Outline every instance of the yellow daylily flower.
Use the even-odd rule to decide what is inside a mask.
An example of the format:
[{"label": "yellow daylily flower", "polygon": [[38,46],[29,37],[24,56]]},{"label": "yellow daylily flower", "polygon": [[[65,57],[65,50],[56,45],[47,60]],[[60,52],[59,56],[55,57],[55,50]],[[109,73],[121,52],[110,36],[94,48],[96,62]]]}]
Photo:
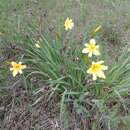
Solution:
[{"label": "yellow daylily flower", "polygon": [[67,18],[64,23],[65,30],[69,30],[70,28],[70,30],[74,27],[74,23],[72,19],[68,18]]},{"label": "yellow daylily flower", "polygon": [[96,33],[100,31],[102,27],[100,24],[93,32]]},{"label": "yellow daylily flower", "polygon": [[128,48],[128,52],[130,52],[130,48]]},{"label": "yellow daylily flower", "polygon": [[34,45],[37,46],[35,47],[40,48],[40,45],[38,43]]},{"label": "yellow daylily flower", "polygon": [[4,34],[5,33],[0,32],[0,36]]},{"label": "yellow daylily flower", "polygon": [[92,57],[92,55],[100,55],[99,49],[99,45],[96,45],[96,43],[95,39],[91,39],[90,42],[85,44],[85,47],[82,51],[82,53],[87,54],[88,52],[88,57]]},{"label": "yellow daylily flower", "polygon": [[22,70],[26,68],[26,65],[22,65],[22,62],[17,63],[13,61],[11,63],[12,68],[11,66],[10,71],[12,71],[12,74],[14,78],[18,73],[21,74],[22,74],[23,71]]},{"label": "yellow daylily flower", "polygon": [[37,41],[36,42],[35,46],[38,48],[42,47],[40,45],[40,44],[42,40],[41,38]]},{"label": "yellow daylily flower", "polygon": [[108,66],[102,65],[104,62],[105,61],[101,61],[95,62],[93,61],[91,66],[90,67],[87,71],[87,73],[92,75],[92,79],[95,80],[97,80],[97,77],[104,79],[106,78],[106,77],[103,71],[108,69]]}]

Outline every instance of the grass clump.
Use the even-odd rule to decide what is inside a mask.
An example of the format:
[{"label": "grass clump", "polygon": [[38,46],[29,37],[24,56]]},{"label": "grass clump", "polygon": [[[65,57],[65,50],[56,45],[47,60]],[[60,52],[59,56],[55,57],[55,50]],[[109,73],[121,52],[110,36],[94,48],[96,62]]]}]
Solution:
[{"label": "grass clump", "polygon": [[[98,57],[95,56],[90,58],[86,54],[82,54],[83,45],[77,43],[73,44],[67,44],[67,45],[63,43],[62,39],[56,39],[50,42],[42,35],[38,41],[32,38],[31,37],[28,41],[29,44],[26,44],[25,55],[23,59],[26,64],[27,64],[28,68],[25,73],[26,77],[29,87],[31,82],[30,79],[32,77],[37,79],[36,84],[32,86],[31,90],[35,90],[35,93],[39,93],[48,86],[48,94],[44,95],[39,94],[39,95],[34,104],[35,105],[46,97],[47,101],[51,101],[56,94],[58,99],[57,104],[60,100],[60,114],[61,120],[64,120],[65,115],[70,115],[66,113],[75,112],[78,117],[82,119],[80,126],[82,128],[86,128],[100,129],[98,130],[105,129],[111,129],[113,130],[118,129],[119,125],[122,121],[122,119],[128,114],[128,109],[126,104],[125,99],[128,95],[130,79],[129,78],[129,70],[130,68],[129,63],[130,59],[129,57],[129,53],[127,49],[122,49],[121,53],[118,57],[117,61],[112,62],[112,64],[109,64],[108,57],[105,57],[105,52],[102,51],[100,56]],[[88,74],[87,71],[91,65],[92,60],[99,61],[102,57],[105,59],[102,59],[108,63],[108,69],[106,72],[106,78],[101,79],[100,75],[96,81],[93,81],[91,75]],[[89,121],[90,119],[95,121],[84,125],[84,118]],[[123,114],[118,115],[119,111],[122,111]],[[66,129],[65,127],[63,122],[63,128]],[[118,123],[112,123],[116,121]],[[70,119],[66,117],[68,120]],[[68,125],[69,127],[69,120]]]}]

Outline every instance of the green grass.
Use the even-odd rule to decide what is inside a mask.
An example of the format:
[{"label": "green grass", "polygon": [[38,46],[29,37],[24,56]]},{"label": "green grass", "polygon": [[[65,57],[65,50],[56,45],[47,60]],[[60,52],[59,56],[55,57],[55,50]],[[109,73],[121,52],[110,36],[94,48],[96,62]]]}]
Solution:
[{"label": "green grass", "polygon": [[[27,93],[33,95],[35,99],[32,99],[31,106],[36,105],[44,99],[46,99],[46,102],[51,102],[52,98],[57,98],[56,104],[59,109],[60,116],[59,117],[63,122],[62,129],[67,130],[69,126],[72,119],[77,121],[80,125],[81,130],[89,129],[96,130],[118,130],[122,129],[125,130],[130,129],[129,124],[129,112],[130,110],[127,105],[127,101],[130,81],[130,55],[127,49],[129,46],[129,29],[130,11],[129,7],[130,1],[128,0],[120,1],[122,0],[63,0],[65,1],[55,0],[50,1],[44,0],[27,0],[23,1],[19,0],[0,0],[0,44],[1,48],[0,55],[1,55],[0,59],[2,64],[0,64],[0,88],[1,92],[0,96],[4,97],[3,91],[7,95],[10,87],[16,85],[17,82],[24,84]],[[96,39],[101,48],[102,55],[98,58],[93,60],[104,60],[106,65],[110,66],[106,73],[106,80],[91,81],[91,76],[86,73],[91,63],[91,59],[90,59],[81,53],[84,42],[88,42],[91,38],[90,33],[97,25],[102,25],[103,29],[99,34],[95,36]],[[28,66],[23,75],[13,79],[9,70],[9,65],[6,63],[13,60],[18,61],[22,61]],[[74,20],[75,26],[73,30],[66,32],[63,26],[66,17],[70,17]],[[36,48],[35,44],[38,39],[41,38],[40,44],[41,48]],[[43,87],[45,90],[47,85],[49,87],[49,91],[42,93]],[[70,114],[77,117],[70,119]],[[23,49],[17,52],[17,48]],[[36,83],[33,82],[36,78]],[[85,124],[85,121],[90,122]]]}]

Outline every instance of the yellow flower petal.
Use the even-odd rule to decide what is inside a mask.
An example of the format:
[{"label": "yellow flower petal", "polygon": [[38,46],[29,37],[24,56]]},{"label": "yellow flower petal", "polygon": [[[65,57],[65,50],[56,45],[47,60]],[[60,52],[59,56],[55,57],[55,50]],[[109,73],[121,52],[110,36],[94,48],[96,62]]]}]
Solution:
[{"label": "yellow flower petal", "polygon": [[99,64],[103,64],[105,62],[103,61],[98,61],[97,63]]},{"label": "yellow flower petal", "polygon": [[18,72],[15,70],[12,72],[14,78],[16,76]]},{"label": "yellow flower petal", "polygon": [[95,64],[95,61],[92,61],[92,64]]},{"label": "yellow flower petal", "polygon": [[82,51],[82,53],[86,54],[87,52],[88,54],[88,49],[86,48],[85,47]]},{"label": "yellow flower petal", "polygon": [[11,64],[13,66],[17,65],[16,64],[16,62],[12,61]]},{"label": "yellow flower petal", "polygon": [[91,44],[95,45],[96,43],[95,39],[91,39],[90,41],[90,45]]},{"label": "yellow flower petal", "polygon": [[19,70],[19,73],[22,74],[24,72],[21,70]]},{"label": "yellow flower petal", "polygon": [[108,66],[106,66],[102,65],[102,69],[104,70],[108,70]]},{"label": "yellow flower petal", "polygon": [[91,75],[94,77],[91,79],[96,80],[97,80],[97,78],[96,74]]},{"label": "yellow flower petal", "polygon": [[92,57],[92,54],[94,53],[90,52],[89,51],[88,57]]},{"label": "yellow flower petal", "polygon": [[95,50],[94,53],[94,55],[100,55],[100,52],[97,50]]},{"label": "yellow flower petal", "polygon": [[100,46],[98,45],[96,45],[96,46],[98,50]]},{"label": "yellow flower petal", "polygon": [[85,45],[84,43],[85,47],[89,47],[88,46],[89,43],[85,43]]},{"label": "yellow flower petal", "polygon": [[35,44],[36,47],[39,48],[40,48],[40,45],[39,44]]},{"label": "yellow flower petal", "polygon": [[13,71],[13,68],[10,68],[10,71]]},{"label": "yellow flower petal", "polygon": [[99,71],[97,74],[99,78],[101,78],[105,79],[106,77],[103,71]]},{"label": "yellow flower petal", "polygon": [[88,72],[86,73],[91,74],[91,68],[86,71]]}]

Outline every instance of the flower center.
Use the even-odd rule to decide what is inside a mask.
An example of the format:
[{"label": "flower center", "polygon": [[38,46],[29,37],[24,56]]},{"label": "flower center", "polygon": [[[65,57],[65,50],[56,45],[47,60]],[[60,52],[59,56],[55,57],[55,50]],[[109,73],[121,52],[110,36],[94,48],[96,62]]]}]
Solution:
[{"label": "flower center", "polygon": [[90,51],[95,51],[96,50],[96,46],[95,45],[91,45],[88,47]]},{"label": "flower center", "polygon": [[95,73],[101,70],[102,65],[98,64],[94,64],[91,66],[92,72],[94,72]]},{"label": "flower center", "polygon": [[70,26],[72,24],[68,21],[66,24],[66,26]]},{"label": "flower center", "polygon": [[14,68],[18,70],[22,67],[21,66],[20,64],[16,64]]}]

